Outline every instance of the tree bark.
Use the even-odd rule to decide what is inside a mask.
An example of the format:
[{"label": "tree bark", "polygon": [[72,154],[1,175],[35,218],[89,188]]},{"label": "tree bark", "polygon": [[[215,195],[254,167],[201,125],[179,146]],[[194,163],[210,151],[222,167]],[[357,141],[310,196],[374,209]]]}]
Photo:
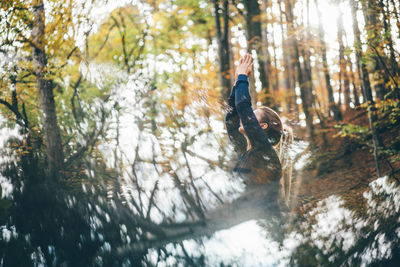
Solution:
[{"label": "tree bark", "polygon": [[49,174],[52,177],[56,177],[63,168],[64,158],[62,146],[60,130],[58,126],[55,103],[53,92],[53,81],[48,77],[47,64],[47,59],[45,51],[45,18],[44,5],[42,0],[35,0],[33,3],[34,25],[32,29],[32,52],[33,66],[39,95],[39,99],[42,113],[44,132],[46,140],[46,151],[48,164]]},{"label": "tree bark", "polygon": [[223,27],[222,29],[220,14],[219,12],[220,8],[219,0],[213,0],[214,6],[214,12],[215,24],[218,46],[218,51],[220,71],[219,72],[220,83],[222,87],[221,95],[224,100],[228,98],[230,93],[231,85],[231,65],[229,51],[230,53],[229,42],[229,12],[228,14],[229,0],[224,0],[223,3],[222,13],[223,15]]}]

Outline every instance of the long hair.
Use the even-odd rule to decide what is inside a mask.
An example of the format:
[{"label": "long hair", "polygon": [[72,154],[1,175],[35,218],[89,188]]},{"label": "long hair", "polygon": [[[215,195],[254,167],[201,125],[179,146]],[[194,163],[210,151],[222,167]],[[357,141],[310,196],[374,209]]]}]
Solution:
[{"label": "long hair", "polygon": [[290,209],[290,195],[292,179],[293,161],[290,155],[290,147],[293,142],[293,130],[289,127],[285,126],[283,132],[279,145],[279,158],[281,163],[282,169],[282,176],[280,182],[280,201],[286,208]]},{"label": "long hair", "polygon": [[268,107],[262,106],[256,109],[262,111],[262,115],[259,121],[261,123],[267,123],[269,127],[265,130],[270,142],[278,151],[279,159],[281,163],[282,169],[282,176],[280,181],[279,200],[280,206],[283,207],[289,208],[290,194],[292,178],[293,161],[291,157],[289,152],[290,146],[293,142],[293,132],[291,128],[283,125],[281,119],[277,113],[272,109]]}]

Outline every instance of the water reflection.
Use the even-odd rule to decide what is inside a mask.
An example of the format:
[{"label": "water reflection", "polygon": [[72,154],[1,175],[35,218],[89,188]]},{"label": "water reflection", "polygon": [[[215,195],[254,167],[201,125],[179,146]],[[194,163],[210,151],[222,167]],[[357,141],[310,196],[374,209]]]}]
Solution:
[{"label": "water reflection", "polygon": [[[188,255],[192,258],[202,259],[203,265],[210,266],[228,265],[235,266],[273,266],[282,261],[282,258],[287,251],[282,251],[278,243],[266,237],[270,234],[265,230],[260,221],[251,220],[233,227],[227,230],[223,230],[216,233],[209,238],[203,238],[200,243],[193,240],[187,240],[182,243]],[[174,258],[184,258],[185,254],[181,247],[175,247],[171,244],[166,246],[166,250],[172,254]],[[157,256],[158,254],[156,250],[150,250],[149,255],[153,264],[157,263]],[[180,262],[175,260],[171,259],[175,263]],[[170,263],[163,262],[167,265]]]},{"label": "water reflection", "polygon": [[[399,249],[399,205],[400,189],[396,182],[391,180],[387,176],[371,182],[368,189],[362,196],[362,201],[357,208],[348,208],[343,198],[338,196],[331,196],[319,202],[317,206],[305,216],[305,221],[298,225],[301,227],[291,234],[299,243],[292,256],[292,262],[301,265],[314,265],[321,262],[332,266],[345,263],[349,265],[361,265],[382,264],[398,261]],[[315,254],[315,258],[306,256],[311,252]]]},{"label": "water reflection", "polygon": [[203,238],[197,241],[192,240],[184,241],[181,245],[186,251],[184,252],[182,247],[169,244],[165,248],[170,255],[167,259],[160,260],[160,254],[152,248],[148,255],[154,264],[159,264],[169,266],[186,262],[181,260],[188,256],[199,260],[206,266],[216,266],[221,264],[236,266],[285,266],[289,265],[312,266],[321,264],[335,266],[342,264],[364,266],[374,264],[380,264],[386,260],[397,261],[400,232],[398,224],[398,201],[400,189],[394,182],[385,177],[373,181],[363,196],[366,201],[366,206],[363,212],[347,208],[344,200],[338,196],[331,196],[319,202],[316,207],[304,215],[302,222],[295,223],[289,228],[287,224],[282,226],[286,228],[283,239],[273,238],[273,227],[269,220],[253,220],[240,224],[229,229],[217,232],[209,238]]},{"label": "water reflection", "polygon": [[250,189],[232,174],[236,156],[229,145],[220,118],[209,117],[186,121],[176,113],[176,121],[169,121],[166,115],[152,116],[159,128],[147,117],[149,104],[138,100],[144,96],[126,87],[126,97],[113,96],[120,104],[121,109],[110,114],[107,138],[102,139],[97,156],[82,158],[79,171],[71,172],[69,178],[58,183],[40,184],[26,179],[18,162],[18,155],[9,147],[16,138],[5,141],[18,133],[16,128],[3,137],[1,188],[3,197],[13,202],[13,207],[0,210],[5,217],[1,222],[0,241],[1,261],[4,266],[23,265],[120,266],[203,266],[230,265],[234,266],[341,265],[365,265],[397,260],[400,233],[398,219],[400,188],[387,177],[375,180],[358,200],[360,205],[349,205],[348,199],[335,193],[319,201],[315,207],[302,212],[297,196],[305,178],[303,170],[309,164],[312,153],[307,142],[297,139],[289,149],[294,168],[289,200],[290,211],[282,211],[271,198],[269,184]]}]

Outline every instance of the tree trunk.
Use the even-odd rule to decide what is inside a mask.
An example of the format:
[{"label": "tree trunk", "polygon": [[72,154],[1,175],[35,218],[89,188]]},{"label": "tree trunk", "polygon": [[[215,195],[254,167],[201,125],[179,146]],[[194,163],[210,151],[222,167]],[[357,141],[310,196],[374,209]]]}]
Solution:
[{"label": "tree trunk", "polygon": [[[343,27],[343,15],[341,11],[337,21],[338,29],[338,33],[339,53],[339,57],[340,75],[341,79],[339,80],[340,86],[343,90],[345,109],[346,110],[350,109],[350,84],[349,77],[346,66],[346,61],[344,55],[345,45],[344,47],[343,40],[343,36],[344,32]],[[341,97],[339,94],[339,98]]]},{"label": "tree trunk", "polygon": [[261,25],[261,14],[259,5],[257,0],[247,0],[243,1],[246,11],[246,30],[247,36],[248,50],[251,54],[251,50],[255,50],[257,54],[258,66],[258,70],[260,74],[260,79],[262,87],[262,91],[266,96],[263,102],[264,105],[270,106],[274,105],[270,91],[270,87],[268,73],[267,75],[266,65],[269,61],[268,54],[263,48],[263,35]]},{"label": "tree trunk", "polygon": [[[321,108],[320,108],[322,113],[327,114],[329,114],[330,110],[328,99],[328,96],[326,90],[323,90],[323,85],[319,85],[322,87],[317,91],[319,92],[316,96],[316,103],[318,103]],[[323,79],[322,75],[323,73],[321,64],[316,64],[315,69],[316,78],[318,81],[322,81]]]},{"label": "tree trunk", "polygon": [[369,59],[372,61],[373,69],[370,69],[374,82],[374,88],[376,95],[380,100],[384,100],[384,96],[385,96],[387,92],[385,84],[389,81],[389,78],[384,66],[387,62],[383,47],[382,32],[382,25],[380,20],[378,16],[380,12],[380,8],[375,0],[368,0],[366,1],[361,1],[362,5],[362,8],[366,23],[365,24],[365,28],[367,35],[368,55],[370,55]]},{"label": "tree trunk", "polygon": [[362,51],[361,42],[360,31],[358,27],[357,14],[357,2],[353,2],[351,6],[351,7],[353,22],[354,45],[354,46],[356,54],[356,58],[357,64],[358,69],[362,83],[362,89],[365,102],[370,101],[372,105],[373,104],[374,104],[368,73],[366,66],[363,60],[363,55]]},{"label": "tree trunk", "polygon": [[[300,90],[300,94],[302,101],[302,106],[305,117],[306,123],[307,132],[310,138],[314,136],[313,116],[312,107],[312,95],[310,95],[310,91],[309,87],[304,78],[305,77],[303,71],[301,67],[300,60],[299,46],[297,40],[295,36],[291,37],[293,47],[294,55],[294,62],[297,72],[297,79],[299,84]],[[288,26],[288,34],[294,33],[293,18],[293,13],[291,0],[285,0],[285,7],[286,11]]]},{"label": "tree trunk", "polygon": [[318,33],[321,45],[322,60],[323,66],[323,70],[325,79],[326,87],[328,93],[329,107],[330,110],[333,114],[334,118],[336,121],[340,121],[342,119],[342,115],[339,108],[336,104],[334,99],[332,86],[331,86],[330,82],[330,78],[329,69],[327,61],[326,46],[324,39],[324,31],[322,27],[321,16],[320,9],[319,11],[317,0],[315,0],[315,4],[317,9],[318,17]]},{"label": "tree trunk", "polygon": [[[311,48],[308,44],[312,43],[312,38],[310,30],[311,26],[310,27],[309,10],[309,0],[307,0],[306,3],[307,16],[306,27],[306,32],[305,39],[301,39],[301,46],[300,44],[301,53],[300,53],[303,58],[303,67],[305,75],[306,80],[307,94],[310,107],[312,107],[311,106],[315,108],[315,104],[313,92],[313,85],[312,72],[311,61],[310,56],[311,58],[311,54],[310,50]],[[302,35],[302,38],[304,38],[304,35]],[[303,25],[300,26],[304,27]]]},{"label": "tree trunk", "polygon": [[60,130],[58,126],[53,90],[53,83],[51,79],[49,79],[47,69],[47,59],[45,51],[45,18],[44,5],[42,0],[35,0],[33,3],[34,25],[32,29],[32,54],[34,71],[36,78],[36,82],[38,89],[40,105],[42,112],[44,132],[46,140],[46,149],[49,172],[50,176],[56,177],[63,168],[64,158],[62,146]]},{"label": "tree trunk", "polygon": [[[269,87],[270,92],[276,92],[278,89],[278,78],[276,53],[276,49],[274,37],[274,34],[271,35],[271,46],[274,52],[274,56],[273,59],[268,49],[270,45],[268,39],[268,12],[267,14],[268,0],[263,0],[261,5],[262,9],[262,13],[266,18],[260,22],[262,22],[262,36],[262,49],[265,59],[265,69],[267,76],[269,73],[269,77],[270,81],[269,83],[270,89]],[[272,62],[274,62],[274,66],[273,68]],[[274,103],[278,105],[280,103]]]},{"label": "tree trunk", "polygon": [[287,25],[286,21],[284,21],[283,16],[284,11],[282,9],[281,0],[278,0],[280,11],[280,24],[281,28],[282,48],[283,56],[284,74],[283,72],[284,78],[285,92],[286,112],[291,113],[298,114],[298,106],[296,102],[295,81],[295,76],[292,64],[292,57],[290,41],[288,38],[285,38],[284,33],[289,31],[284,29],[284,25]]},{"label": "tree trunk", "polygon": [[367,106],[370,130],[373,138],[374,156],[376,167],[378,177],[380,177],[380,171],[378,153],[378,149],[379,139],[375,129],[375,125],[374,124],[376,120],[375,116],[372,113],[372,109],[374,106],[374,102],[372,96],[371,89],[365,64],[362,60],[362,55],[360,35],[358,24],[356,17],[357,9],[357,2],[353,2],[351,5],[351,9],[353,20],[353,28],[355,47],[356,51],[357,65],[360,70],[361,74],[362,82],[362,89],[364,96],[366,100]]},{"label": "tree trunk", "polygon": [[[390,65],[389,63],[392,80],[394,80],[393,77],[398,76],[396,75],[400,76],[400,69],[398,63],[396,59],[395,52],[393,44],[391,27],[390,23],[389,2],[390,1],[386,0],[386,6],[384,5],[383,0],[379,0],[382,7],[383,18],[384,34],[384,40],[387,45],[389,49]],[[399,90],[398,85],[393,82],[392,90],[391,94],[393,98],[395,98],[400,99],[400,94]]]},{"label": "tree trunk", "polygon": [[216,32],[218,44],[218,51],[220,70],[219,74],[220,82],[222,88],[221,95],[224,100],[228,98],[230,93],[231,85],[231,65],[229,53],[230,50],[229,45],[229,15],[228,10],[229,0],[224,0],[223,3],[222,14],[223,12],[223,20],[224,24],[222,29],[220,16],[219,9],[220,11],[219,0],[213,0],[214,6],[214,13]]},{"label": "tree trunk", "polygon": [[273,72],[274,81],[272,90],[275,92],[277,92],[279,89],[279,73],[278,68],[277,51],[276,53],[277,49],[276,47],[274,35],[272,35],[272,46],[274,54],[273,59],[274,65],[273,69],[271,69],[272,74]]},{"label": "tree trunk", "polygon": [[350,57],[348,57],[347,63],[348,63],[350,70],[350,76],[352,81],[353,91],[354,104],[356,107],[360,105],[359,95],[358,94],[357,89],[359,82],[356,80],[353,69],[353,64]]}]

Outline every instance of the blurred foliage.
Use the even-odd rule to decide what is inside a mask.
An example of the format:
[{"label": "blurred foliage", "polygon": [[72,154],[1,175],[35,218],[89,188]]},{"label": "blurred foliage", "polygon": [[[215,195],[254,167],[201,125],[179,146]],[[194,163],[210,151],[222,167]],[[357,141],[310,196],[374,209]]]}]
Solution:
[{"label": "blurred foliage", "polygon": [[[397,129],[400,123],[400,102],[397,100],[388,98],[388,99],[381,101],[376,104],[376,113],[379,119],[374,125],[381,134],[388,132],[393,136],[389,139],[389,144],[379,147],[378,155],[383,158],[387,158],[393,163],[400,160],[400,137],[394,133],[398,131]],[[372,147],[370,143],[370,131],[368,127],[356,124],[348,123],[350,124],[335,125],[335,128],[339,129],[339,132],[333,137],[349,138]]]},{"label": "blurred foliage", "polygon": [[350,124],[346,124],[342,125],[337,125],[334,127],[340,129],[340,130],[336,135],[335,133],[334,137],[348,137],[358,139],[362,141],[365,141],[366,136],[369,134],[369,130],[368,127],[358,125]]},{"label": "blurred foliage", "polygon": [[385,120],[385,125],[390,128],[394,127],[400,123],[400,101],[392,99],[386,99],[385,101],[381,101],[379,104],[379,110],[382,115],[382,117],[387,118],[387,120]]}]

